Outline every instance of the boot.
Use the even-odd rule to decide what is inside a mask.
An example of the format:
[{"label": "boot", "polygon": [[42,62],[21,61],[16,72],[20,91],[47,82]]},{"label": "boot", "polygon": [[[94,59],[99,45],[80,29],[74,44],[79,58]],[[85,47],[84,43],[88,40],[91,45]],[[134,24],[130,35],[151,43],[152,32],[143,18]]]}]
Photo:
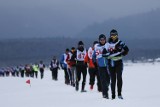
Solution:
[{"label": "boot", "polygon": [[123,99],[122,95],[121,95],[117,97],[120,99]]},{"label": "boot", "polygon": [[90,85],[90,90],[93,90],[93,85]]},{"label": "boot", "polygon": [[77,81],[75,85],[75,90],[78,91],[79,89],[79,83]]},{"label": "boot", "polygon": [[86,90],[84,90],[85,86],[85,83],[82,83],[82,87],[81,92],[86,92]]},{"label": "boot", "polygon": [[109,99],[108,94],[108,93],[105,95],[103,95],[103,98],[108,99]]},{"label": "boot", "polygon": [[115,92],[112,92],[112,100],[115,99],[116,95],[115,97]]},{"label": "boot", "polygon": [[112,100],[115,99],[115,94],[112,94]]}]

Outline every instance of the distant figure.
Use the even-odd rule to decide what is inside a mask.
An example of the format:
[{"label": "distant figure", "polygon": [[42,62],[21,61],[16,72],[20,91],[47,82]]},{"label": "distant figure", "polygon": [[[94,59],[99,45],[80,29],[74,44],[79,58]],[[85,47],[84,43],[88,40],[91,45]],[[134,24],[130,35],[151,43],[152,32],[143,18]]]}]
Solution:
[{"label": "distant figure", "polygon": [[16,73],[16,76],[19,77],[19,71],[20,73],[19,68],[18,66],[15,66],[14,69]]},{"label": "distant figure", "polygon": [[22,65],[20,65],[19,68],[20,74],[22,78],[24,77],[25,69],[26,68]]},{"label": "distant figure", "polygon": [[9,67],[8,66],[5,70],[6,77],[8,77],[9,76],[11,72]]},{"label": "distant figure", "polygon": [[10,71],[13,77],[15,77],[16,72],[13,66],[12,68],[11,66]]},{"label": "distant figure", "polygon": [[56,57],[55,55],[51,61],[50,65],[50,69],[52,73],[52,80],[58,80],[58,72],[59,66],[59,62]]},{"label": "distant figure", "polygon": [[76,50],[74,46],[73,48],[72,46],[70,54],[66,57],[68,58],[66,59],[68,64],[70,68],[71,74],[71,86],[75,87],[76,75],[76,60],[73,56],[73,54],[76,54]]},{"label": "distant figure", "polygon": [[4,77],[4,69],[2,68],[0,68],[0,77]]},{"label": "distant figure", "polygon": [[70,79],[69,76],[67,63],[66,60],[69,53],[69,49],[67,48],[64,54],[62,54],[60,62],[61,67],[64,71],[65,83],[67,85],[71,84],[70,83]]},{"label": "distant figure", "polygon": [[31,66],[28,64],[26,64],[25,69],[25,76],[27,77],[31,77],[32,73],[31,74],[32,71]]},{"label": "distant figure", "polygon": [[38,78],[38,75],[39,67],[37,63],[36,63],[32,65],[33,73],[32,77],[33,75],[33,78],[35,73],[35,77]]},{"label": "distant figure", "polygon": [[39,65],[38,65],[40,73],[41,78],[42,80],[44,76],[44,72],[45,64],[43,64],[43,61],[40,61]]}]

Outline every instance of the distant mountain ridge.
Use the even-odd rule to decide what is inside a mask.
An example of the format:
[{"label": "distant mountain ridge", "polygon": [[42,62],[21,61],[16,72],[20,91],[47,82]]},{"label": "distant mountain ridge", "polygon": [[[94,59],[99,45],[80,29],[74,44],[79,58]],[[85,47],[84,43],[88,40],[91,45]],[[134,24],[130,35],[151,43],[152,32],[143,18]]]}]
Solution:
[{"label": "distant mountain ridge", "polygon": [[[92,44],[95,39],[79,38],[78,39],[70,38],[33,38],[31,39],[12,39],[0,40],[0,67],[6,66],[23,64],[39,62],[41,60],[42,60],[46,63],[49,63],[53,56],[56,55],[59,60],[61,56],[64,52],[66,48],[72,49],[70,48],[73,47],[77,48],[77,45],[78,41],[82,40],[84,43],[87,50]],[[135,40],[130,40],[126,41],[126,43],[128,46],[130,50],[128,55],[125,58],[124,56],[124,60],[132,59],[136,60],[147,59],[152,59],[159,58],[160,56],[160,48],[159,50],[160,43],[160,39],[144,39],[142,40],[139,39]]]},{"label": "distant mountain ridge", "polygon": [[96,37],[100,34],[103,33],[109,36],[109,33],[112,28],[113,28],[117,29],[121,38],[132,39],[141,38],[139,39],[148,38],[160,38],[160,19],[160,8],[151,11],[146,13],[129,16],[123,18],[117,19],[111,19],[106,21],[102,23],[96,23],[92,25],[89,26],[78,34],[76,35],[83,37]]}]

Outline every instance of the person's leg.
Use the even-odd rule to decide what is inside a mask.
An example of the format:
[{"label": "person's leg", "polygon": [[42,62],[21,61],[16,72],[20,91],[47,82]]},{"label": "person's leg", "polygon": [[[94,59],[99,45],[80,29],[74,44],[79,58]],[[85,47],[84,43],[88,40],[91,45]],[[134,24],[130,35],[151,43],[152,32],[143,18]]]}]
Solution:
[{"label": "person's leg", "polygon": [[58,69],[56,69],[55,72],[55,80],[58,80]]},{"label": "person's leg", "polygon": [[70,82],[72,82],[72,76],[71,69],[69,67],[68,69],[69,81]]},{"label": "person's leg", "polygon": [[110,74],[111,78],[111,89],[112,95],[112,99],[115,99],[115,93],[116,79],[116,74],[115,67],[109,67]]},{"label": "person's leg", "polygon": [[101,86],[100,76],[99,73],[98,69],[95,68],[96,75],[97,79],[97,89],[100,93],[102,91]]},{"label": "person's leg", "polygon": [[116,68],[117,76],[117,86],[118,96],[122,96],[121,91],[122,93],[122,86],[123,82],[122,77],[123,67],[123,63],[121,62],[119,62]]},{"label": "person's leg", "polygon": [[68,68],[64,68],[65,76],[65,84],[67,84],[68,85],[70,81],[69,80],[69,75],[67,69]]},{"label": "person's leg", "polygon": [[83,71],[81,71],[83,76],[82,84],[82,88],[81,91],[84,92],[85,92],[85,87],[86,81],[87,69],[84,65],[84,68],[83,66],[81,70]]},{"label": "person's leg", "polygon": [[103,98],[107,98],[108,100],[108,89],[109,91],[108,87],[110,82],[110,78],[106,67],[99,67],[100,79],[102,87],[102,92]]},{"label": "person's leg", "polygon": [[81,67],[77,66],[76,69],[76,87],[75,88],[77,92],[79,89],[79,82],[81,78]]},{"label": "person's leg", "polygon": [[71,83],[72,86],[75,86],[75,71],[76,69],[73,65],[71,68],[71,74],[72,78]]},{"label": "person's leg", "polygon": [[90,79],[89,80],[90,88],[92,91],[93,87],[95,80],[95,69],[93,68],[89,68],[89,77]]}]

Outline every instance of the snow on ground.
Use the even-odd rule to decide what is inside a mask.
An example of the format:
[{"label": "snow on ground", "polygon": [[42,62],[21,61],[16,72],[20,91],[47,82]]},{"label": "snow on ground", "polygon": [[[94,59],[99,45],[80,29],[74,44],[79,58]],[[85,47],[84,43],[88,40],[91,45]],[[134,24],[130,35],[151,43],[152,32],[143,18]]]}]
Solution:
[{"label": "snow on ground", "polygon": [[[116,99],[115,100],[107,99],[102,98],[102,97],[101,93],[97,92],[96,87],[97,86],[94,86],[94,90],[89,90],[89,79],[87,76],[86,90],[88,91],[85,93],[81,93],[80,91],[76,92],[74,88],[68,85],[68,86],[64,84],[64,74],[62,70],[59,71],[58,81],[53,81],[51,78],[51,72],[48,70],[46,70],[44,79],[41,80],[40,78],[36,79],[32,78],[9,77],[0,77],[0,106],[3,107],[105,107],[103,106],[110,107],[159,107],[160,105],[160,85],[158,85],[160,80],[159,75],[160,77],[160,63],[150,64],[152,63],[137,63],[125,63],[123,74],[123,94],[124,100]],[[29,78],[31,81],[31,86],[25,83]],[[109,90],[110,97],[111,99],[111,93]]]}]

